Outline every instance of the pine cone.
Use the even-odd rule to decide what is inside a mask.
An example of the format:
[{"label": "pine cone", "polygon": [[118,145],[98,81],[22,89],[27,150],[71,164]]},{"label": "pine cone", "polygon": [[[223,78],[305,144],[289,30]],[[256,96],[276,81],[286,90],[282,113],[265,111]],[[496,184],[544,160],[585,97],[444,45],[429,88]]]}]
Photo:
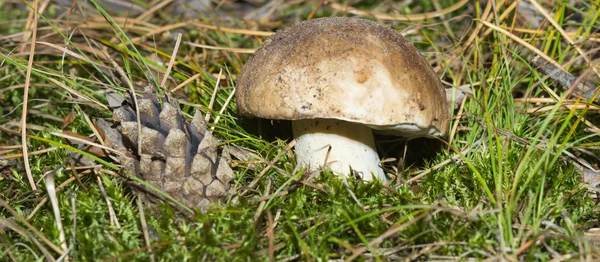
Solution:
[{"label": "pine cone", "polygon": [[118,160],[129,173],[135,174],[149,183],[167,193],[175,199],[188,206],[199,207],[203,210],[211,203],[225,197],[230,189],[230,185],[234,177],[233,171],[230,166],[231,162],[229,147],[225,146],[219,151],[219,140],[208,130],[203,116],[200,111],[196,111],[191,123],[187,122],[181,114],[177,103],[167,96],[161,106],[156,96],[148,95],[138,99],[141,127],[141,142],[142,148],[141,155],[138,155],[138,136],[135,106],[131,98],[127,99],[115,93],[110,93],[106,96],[113,111],[113,120],[116,124],[112,125],[102,119],[96,119],[96,126],[104,139],[105,145],[114,149],[124,154],[118,155]]}]

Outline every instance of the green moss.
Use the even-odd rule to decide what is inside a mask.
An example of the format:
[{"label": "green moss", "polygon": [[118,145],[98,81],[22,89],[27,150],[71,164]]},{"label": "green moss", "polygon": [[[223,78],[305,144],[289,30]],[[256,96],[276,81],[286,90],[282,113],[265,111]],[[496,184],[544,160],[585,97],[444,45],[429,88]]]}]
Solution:
[{"label": "green moss", "polygon": [[[485,259],[491,256],[524,260],[547,260],[555,258],[555,254],[580,254],[594,248],[582,235],[588,229],[597,226],[598,211],[573,163],[572,155],[595,164],[599,136],[586,131],[580,116],[597,125],[598,115],[596,111],[574,112],[561,108],[530,114],[521,110],[550,105],[516,102],[513,94],[531,98],[549,97],[546,88],[563,95],[563,90],[535,70],[524,48],[495,31],[474,41],[471,48],[452,61],[445,60],[463,45],[474,27],[459,18],[463,15],[480,18],[482,7],[469,4],[445,17],[452,18],[447,27],[439,19],[407,22],[382,22],[397,29],[419,28],[419,32],[406,35],[425,56],[440,63],[442,80],[457,86],[470,84],[474,94],[465,103],[459,122],[450,147],[427,141],[408,142],[409,154],[402,166],[394,162],[385,165],[390,168],[401,166],[399,184],[384,185],[347,179],[347,183],[327,171],[309,181],[303,170],[295,170],[294,152],[284,152],[290,140],[289,123],[238,118],[234,101],[225,104],[235,85],[235,77],[249,55],[206,51],[181,44],[166,89],[172,88],[196,74],[202,75],[184,88],[182,111],[190,115],[197,109],[212,115],[209,125],[217,136],[227,143],[235,143],[255,151],[265,161],[237,162],[235,184],[238,193],[248,191],[242,196],[231,197],[205,214],[184,215],[166,204],[146,208],[145,217],[148,224],[153,256],[163,261],[205,260],[210,261],[268,260],[270,216],[275,224],[273,240],[276,260],[347,259],[352,253],[396,227],[403,228],[366,250],[379,259],[405,258],[427,250],[419,259],[428,260],[438,256]],[[106,104],[103,94],[109,88],[123,92],[130,89],[111,62],[75,48],[74,44],[86,46],[94,38],[93,48],[105,48],[136,88],[161,81],[156,72],[164,73],[174,45],[173,39],[158,36],[133,48],[118,28],[86,29],[70,38],[59,34],[67,32],[63,22],[41,19],[40,26],[52,26],[56,37],[43,40],[63,46],[90,59],[62,58],[62,52],[35,55],[28,108],[64,119],[73,110],[77,117],[67,130],[83,135],[92,135],[92,129],[84,118],[110,117],[109,112],[82,98],[86,97]],[[98,170],[66,185],[57,195],[70,256],[79,261],[109,259],[148,261],[150,257],[144,238],[134,189],[124,179]],[[36,195],[30,188],[22,165],[0,169],[0,197],[19,213],[26,217],[47,194],[43,175],[64,164],[71,152],[61,148],[29,157],[32,174],[40,190]],[[597,3],[572,6],[565,3],[554,3],[558,21],[584,40],[598,24]],[[21,37],[2,44],[0,51],[0,73],[12,77],[0,77],[0,89],[24,84],[28,56],[18,55]],[[185,27],[183,40],[223,46],[250,48],[260,46],[257,37]],[[552,29],[535,36],[522,33],[522,38],[563,64],[578,55]],[[19,261],[39,259],[43,254],[34,240],[4,227],[0,245]],[[24,88],[0,92],[0,127],[20,121]],[[353,7],[377,12],[422,13],[436,10],[432,1],[381,5],[376,1],[361,1]],[[59,233],[51,206],[47,202],[27,222],[57,246]],[[26,9],[17,9],[15,4],[0,2],[0,35],[23,32],[25,22],[10,22],[27,17]],[[31,134],[62,143],[67,142],[49,133],[62,131],[62,123],[31,113],[27,123],[45,127],[44,131],[28,130]],[[283,27],[298,17],[306,18],[318,6],[312,3],[294,3],[278,11]],[[402,159],[404,145],[403,141],[380,143],[386,157]],[[0,146],[20,144],[20,137],[0,132]],[[111,221],[106,200],[98,186],[99,176],[120,226]],[[48,143],[28,138],[29,152],[51,147]],[[215,86],[215,76],[222,68],[223,74],[213,107],[208,108]],[[72,177],[71,171],[59,171],[54,176],[56,186]],[[267,167],[267,160],[274,163],[253,188],[247,188],[248,184]],[[404,181],[431,168],[432,172],[409,186]],[[317,17],[332,15],[332,9],[322,7],[313,14]],[[59,16],[59,8],[52,5],[43,18]],[[129,40],[140,35],[135,29],[124,28]],[[0,218],[14,219],[7,209],[0,208]],[[232,15],[233,27],[242,28],[247,25]],[[157,25],[170,24],[156,16],[148,20]],[[577,65],[567,69],[577,74],[588,67]],[[453,1],[439,1],[442,8],[452,5]],[[0,261],[9,256],[7,251],[0,251]],[[514,254],[532,240],[535,244]],[[25,228],[37,241],[42,237]],[[580,20],[568,19],[573,14],[580,15]],[[156,54],[161,58],[162,65],[153,60]],[[215,117],[222,108],[220,120],[215,123]],[[219,24],[208,16],[203,21]],[[261,204],[257,198],[271,196]],[[24,221],[16,221],[20,227],[26,228]],[[510,26],[509,19],[499,25]],[[499,5],[499,14],[507,8]],[[39,38],[50,31],[40,31]],[[55,259],[59,254],[49,249]]]}]

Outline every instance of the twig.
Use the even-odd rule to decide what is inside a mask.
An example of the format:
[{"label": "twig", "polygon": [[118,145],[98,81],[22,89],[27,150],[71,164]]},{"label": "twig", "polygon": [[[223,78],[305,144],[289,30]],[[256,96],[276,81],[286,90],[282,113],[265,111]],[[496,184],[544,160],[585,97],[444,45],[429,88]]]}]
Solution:
[{"label": "twig", "polygon": [[99,175],[96,175],[99,188],[106,202],[108,210],[111,223],[112,224],[114,224],[120,231],[121,227],[120,224],[117,219],[116,214],[113,208],[110,200],[107,194],[100,177]]},{"label": "twig", "polygon": [[535,238],[536,239],[529,240],[522,245],[516,250],[515,255],[519,255],[522,253],[534,244],[540,241],[542,241],[547,237],[543,234],[542,234]]},{"label": "twig", "polygon": [[[543,73],[560,85],[563,89],[568,90],[574,87],[575,89],[575,93],[586,99],[590,99],[595,95],[596,87],[592,83],[583,79],[579,79],[574,76],[560,67],[548,62],[548,61],[536,54],[530,61]],[[600,98],[596,97],[596,101]]]},{"label": "twig", "polygon": [[226,100],[218,114],[215,118],[213,125],[211,129],[211,133],[215,128],[222,115],[226,109],[228,104],[229,104],[236,92],[236,89],[234,88]]},{"label": "twig", "polygon": [[203,75],[200,74],[195,74],[195,75],[187,79],[183,82],[171,90],[170,89],[171,94],[180,89],[194,80]]},{"label": "twig", "polygon": [[[15,232],[32,241],[44,254],[45,258],[49,261],[55,261],[55,260],[48,251],[37,239],[24,229],[15,223],[12,222],[7,219],[0,217],[0,226],[9,228],[10,229]],[[37,258],[38,257],[33,250],[32,250],[26,246],[29,251]],[[18,243],[14,245],[21,244],[19,243]]]},{"label": "twig", "polygon": [[[165,89],[165,85],[168,78],[176,57],[177,52],[179,48],[181,42],[182,34],[178,32],[176,41],[175,46],[172,53],[167,69],[164,74],[161,82],[160,85],[161,88]],[[169,1],[165,1],[163,2],[167,2]]]},{"label": "twig", "polygon": [[[266,200],[270,199],[268,198],[260,202],[259,206],[256,211],[254,218],[254,221],[258,221],[266,204]],[[265,196],[270,196],[270,190],[272,182],[269,178],[265,191]]]},{"label": "twig", "polygon": [[266,231],[268,239],[268,257],[270,262],[276,261],[275,260],[275,259],[274,252],[275,254],[274,245],[275,239],[274,230],[274,226],[273,217],[270,210],[267,210],[267,227]]},{"label": "twig", "polygon": [[[253,255],[257,257],[261,257],[268,254],[268,249],[262,249],[264,250],[260,250],[254,253]],[[275,245],[273,248],[274,251],[276,251],[283,248],[284,247],[288,245],[288,243],[286,242],[282,243],[280,243]]]},{"label": "twig", "polygon": [[342,176],[342,180],[345,187],[351,196],[358,206],[362,208],[362,209],[366,208],[361,203],[354,193],[352,191],[347,181],[346,176]]},{"label": "twig", "polygon": [[37,190],[33,176],[31,170],[29,162],[28,154],[27,141],[27,125],[26,127],[27,119],[28,96],[31,79],[31,73],[33,65],[37,33],[38,11],[38,0],[34,0],[32,10],[33,16],[32,37],[31,41],[29,58],[26,72],[26,76],[24,89],[23,104],[21,122],[21,140],[23,157],[25,169],[26,174],[32,190]]},{"label": "twig", "polygon": [[569,261],[573,260],[574,257],[576,257],[576,254],[575,254],[569,253],[571,254],[565,254],[559,257],[555,258],[551,260],[548,261],[550,262],[556,262]]},{"label": "twig", "polygon": [[327,2],[323,0],[321,1],[319,1],[319,3],[317,5],[311,12],[307,17],[306,20],[311,20],[319,9]]},{"label": "twig", "polygon": [[442,247],[443,246],[436,246],[430,245],[425,247],[418,252],[405,259],[405,261],[414,261],[418,258],[423,255],[427,252],[432,252]]},{"label": "twig", "polygon": [[592,62],[590,59],[583,51],[580,46],[575,43],[564,30],[548,12],[535,0],[529,0],[529,1],[555,28],[571,46],[573,46],[577,51],[584,59],[596,74],[600,76],[600,74],[594,66],[592,66]]},{"label": "twig", "polygon": [[466,242],[437,242],[435,243],[422,244],[412,245],[403,245],[390,248],[382,248],[380,249],[382,257],[383,256],[389,256],[404,250],[411,249],[420,248],[424,248],[436,246],[441,246],[460,245],[465,246],[469,244]]},{"label": "twig", "polygon": [[[443,12],[443,9],[440,4],[439,0],[433,0],[432,3],[437,13],[438,12]],[[453,29],[451,28],[448,20],[443,20],[442,23],[444,27],[447,31],[448,32],[453,32]]]},{"label": "twig", "polygon": [[[19,221],[28,229],[33,232],[33,234],[39,238],[49,247],[60,255],[64,253],[62,249],[57,246],[51,241],[43,234],[29,223],[28,223],[24,217],[23,217],[17,212],[9,206],[7,202],[0,198],[0,206],[6,210]],[[37,243],[37,239],[31,236],[31,240]],[[44,246],[40,246],[41,250]],[[0,220],[2,220],[2,217],[0,217]],[[29,233],[26,234],[29,235]]]},{"label": "twig", "polygon": [[147,223],[144,211],[143,204],[141,200],[140,193],[136,198],[136,202],[138,206],[138,211],[140,216],[140,220],[143,234],[144,240],[146,244],[150,258],[150,261],[153,262],[155,261],[155,258],[152,249],[149,235]]},{"label": "twig", "polygon": [[547,62],[552,64],[557,67],[561,66],[555,61],[537,48],[530,44],[526,42],[522,39],[508,31],[495,25],[483,20],[477,20],[481,23],[503,34],[512,39],[526,48],[530,50],[535,53],[542,58],[544,58]]},{"label": "twig", "polygon": [[[262,177],[267,171],[273,167],[275,162],[279,160],[282,156],[291,150],[291,148],[295,146],[296,142],[296,140],[292,140],[286,147],[285,149],[278,153],[278,154],[274,159],[270,161],[266,161],[267,166],[261,171],[257,177],[255,177],[247,187],[249,188],[253,188],[262,178]],[[244,192],[239,195],[242,195],[246,192]]]},{"label": "twig", "polygon": [[[42,199],[29,215],[27,216],[26,220],[31,220],[35,215],[48,200],[48,196],[47,198]],[[56,191],[60,191],[67,185],[76,180],[76,178],[72,177],[70,177],[60,185],[56,187]],[[85,170],[85,171],[78,174],[79,177],[82,177],[83,175],[91,173],[91,170]]]},{"label": "twig", "polygon": [[[484,24],[478,23],[475,28],[472,32],[469,37],[453,54],[454,55],[445,62],[448,64],[450,64],[459,57],[463,56],[471,45],[475,40],[479,34],[483,27]],[[492,5],[491,1],[487,1],[486,6],[480,18],[486,21],[491,21],[492,17],[491,12]],[[441,64],[434,68],[435,71],[439,71],[444,64],[445,63],[439,63]],[[503,5],[503,1],[499,1],[498,5]]]},{"label": "twig", "polygon": [[72,230],[72,234],[71,249],[73,245],[74,245],[77,238],[77,208],[77,202],[75,197],[73,191],[70,191],[69,194],[72,210],[72,226],[73,226]]},{"label": "twig", "polygon": [[[148,17],[165,6],[171,3],[174,0],[161,0],[163,1],[158,1],[158,4],[155,5],[143,13],[139,15],[136,19],[136,20],[140,20],[142,21],[147,20]],[[179,4],[181,3],[177,3],[175,4]]]},{"label": "twig", "polygon": [[131,43],[136,43],[145,38],[154,35],[160,34],[164,32],[184,27],[190,26],[194,28],[200,28],[217,31],[239,34],[245,35],[256,36],[270,36],[273,32],[260,31],[252,30],[240,29],[209,25],[198,21],[193,21],[189,22],[182,22],[157,28],[154,28],[150,31],[139,37],[131,39]]},{"label": "twig", "polygon": [[216,50],[226,51],[236,53],[242,53],[251,54],[253,53],[257,50],[253,48],[239,48],[223,47],[207,45],[194,43],[192,42],[186,41],[185,43],[191,46],[197,47],[205,49]]},{"label": "twig", "polygon": [[451,157],[437,164],[422,172],[408,180],[407,180],[405,184],[408,185],[414,182],[419,180],[428,174],[450,163],[450,162],[458,160],[461,156],[466,154],[480,142],[478,140],[478,142],[469,148],[465,149],[458,154],[455,154]]},{"label": "twig", "polygon": [[7,254],[11,261],[17,261],[17,260],[14,256],[11,251],[11,249],[6,239],[8,239],[2,227],[0,227],[0,240],[5,248],[3,249],[6,251],[0,252],[0,256],[5,256],[3,255]]},{"label": "twig", "polygon": [[211,110],[213,110],[214,102],[215,102],[219,87],[219,83],[222,75],[222,67],[219,72],[219,74],[215,82],[215,87],[213,93],[209,102],[208,109],[210,109],[207,113],[205,117],[205,121],[207,122],[210,120]]},{"label": "twig", "polygon": [[105,110],[108,110],[108,107],[103,104],[95,99],[92,98],[84,95],[60,81],[54,78],[48,78],[48,80],[52,82],[54,84],[59,86],[70,93],[76,95],[77,97],[87,101],[96,105]]},{"label": "twig", "polygon": [[76,142],[84,144],[90,146],[97,147],[115,154],[119,156],[123,156],[125,154],[123,153],[108,147],[83,139],[76,137],[63,134],[56,132],[50,132],[52,135],[67,139],[67,140]]},{"label": "twig", "polygon": [[393,15],[378,12],[368,11],[361,10],[335,3],[328,2],[327,5],[333,9],[336,10],[360,16],[371,16],[381,20],[404,21],[414,21],[423,20],[427,19],[440,17],[454,11],[458,9],[470,1],[468,0],[462,0],[457,3],[444,9],[437,11],[419,14]]},{"label": "twig", "polygon": [[[378,237],[372,240],[368,243],[366,247],[361,247],[353,251],[353,255],[345,260],[347,262],[352,261],[362,254],[367,251],[369,247],[376,247],[380,244],[386,239],[403,230],[422,219],[426,216],[432,214],[428,210],[420,214],[409,221],[405,223],[392,227]],[[437,213],[438,211],[433,212]]]},{"label": "twig", "polygon": [[[60,148],[58,147],[52,146],[54,147],[51,147],[35,151],[32,152],[28,155],[37,155],[53,151],[54,151]],[[9,159],[22,157],[24,155],[22,154],[12,154],[10,155],[6,155],[2,157],[5,159]],[[21,147],[20,145],[19,147]]]},{"label": "twig", "polygon": [[288,195],[290,192],[287,190],[282,190],[277,193],[273,194],[268,194],[263,196],[256,199],[251,199],[249,202],[252,204],[254,204],[266,201],[271,198],[276,197],[282,197]]}]

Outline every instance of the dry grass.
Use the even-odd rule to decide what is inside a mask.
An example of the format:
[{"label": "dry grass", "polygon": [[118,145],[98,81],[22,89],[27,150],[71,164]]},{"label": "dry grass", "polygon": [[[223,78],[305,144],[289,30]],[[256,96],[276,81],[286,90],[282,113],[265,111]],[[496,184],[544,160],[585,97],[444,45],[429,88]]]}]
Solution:
[{"label": "dry grass", "polygon": [[[49,1],[9,1],[0,2],[0,247],[0,258],[16,261],[37,259],[108,260],[300,260],[497,260],[597,260],[600,256],[597,248],[598,208],[595,200],[600,148],[598,89],[599,77],[600,2],[556,1],[450,1],[436,0],[415,2],[371,1],[247,1],[258,5],[218,0],[214,11],[185,18],[175,14],[176,1],[160,1],[125,12],[80,1],[61,6]],[[361,16],[397,29],[423,53],[448,88],[471,90],[453,113],[450,134],[443,141],[383,139],[378,145],[387,159],[385,167],[397,179],[387,185],[338,180],[329,173],[309,174],[296,167],[289,132],[267,123],[237,117],[234,100],[236,78],[248,57],[270,34],[297,21],[326,16]],[[91,119],[110,116],[104,95],[108,91],[141,93],[146,85],[179,99],[182,111],[188,116],[198,109],[204,113],[212,131],[226,143],[246,148],[234,163],[236,191],[222,205],[211,208],[207,214],[185,212],[167,205],[151,208],[137,202],[136,191],[111,159],[95,157],[93,166],[75,166],[70,159],[76,153],[90,155],[64,137],[78,135],[82,142],[102,145]],[[440,150],[408,154],[433,144]]]}]

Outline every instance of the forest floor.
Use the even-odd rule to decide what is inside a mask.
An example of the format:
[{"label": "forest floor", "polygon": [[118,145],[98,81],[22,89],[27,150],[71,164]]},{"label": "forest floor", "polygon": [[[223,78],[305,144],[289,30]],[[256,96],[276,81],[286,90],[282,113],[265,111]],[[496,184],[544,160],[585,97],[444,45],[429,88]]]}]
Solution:
[{"label": "forest floor", "polygon": [[[203,11],[181,8],[180,1],[159,0],[147,3],[124,1],[29,1],[3,0],[0,9],[0,260],[20,261],[44,260],[227,261],[252,260],[510,260],[600,260],[597,190],[600,158],[600,109],[597,86],[600,81],[600,1],[502,1],[435,0],[415,1],[216,1]],[[359,16],[395,29],[415,45],[456,98],[463,95],[452,112],[449,134],[441,139],[407,139],[377,135],[377,148],[391,180],[386,184],[339,178],[328,171],[314,173],[296,167],[289,122],[241,118],[237,113],[234,93],[238,75],[248,58],[269,35],[298,21],[331,16]],[[94,120],[112,118],[107,92],[143,94],[145,86],[176,99],[182,113],[188,121],[197,109],[204,114],[208,127],[223,147],[235,145],[246,157],[234,154],[230,163],[235,175],[224,198],[204,210],[169,201],[142,202],[137,179],[122,169],[121,163],[103,154],[87,154],[93,161],[88,165],[73,164],[72,156],[86,153],[72,138],[100,143]]]}]

